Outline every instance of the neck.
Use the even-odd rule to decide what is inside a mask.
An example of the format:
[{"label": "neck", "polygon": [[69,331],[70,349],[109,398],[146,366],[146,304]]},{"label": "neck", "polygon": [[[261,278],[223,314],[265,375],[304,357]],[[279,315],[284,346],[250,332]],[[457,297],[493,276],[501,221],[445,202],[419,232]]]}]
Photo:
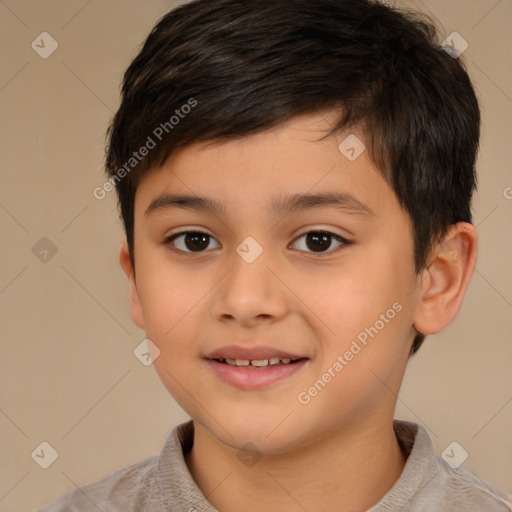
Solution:
[{"label": "neck", "polygon": [[211,504],[222,512],[254,512],[264,510],[270,512],[286,510],[292,512],[314,511],[331,512],[342,510],[346,512],[363,512],[373,506],[390,490],[401,474],[405,463],[405,459],[392,428],[392,422],[386,417],[387,423],[375,422],[364,429],[358,426],[335,433],[294,451],[277,455],[264,455],[253,466],[246,466],[240,463],[236,450],[221,443],[204,428],[196,422],[193,448],[186,458],[189,469],[198,486]]}]

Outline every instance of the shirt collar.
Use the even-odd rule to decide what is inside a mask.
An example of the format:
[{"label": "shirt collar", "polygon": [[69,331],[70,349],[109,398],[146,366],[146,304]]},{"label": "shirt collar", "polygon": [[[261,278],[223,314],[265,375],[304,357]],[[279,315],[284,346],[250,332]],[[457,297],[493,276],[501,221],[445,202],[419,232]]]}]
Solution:
[{"label": "shirt collar", "polygon": [[[395,484],[385,496],[367,512],[386,512],[404,508],[425,488],[433,481],[438,473],[434,448],[430,438],[425,428],[418,424],[402,420],[394,420],[394,430],[403,452],[407,459],[403,472]],[[178,512],[219,512],[207,500],[193,479],[185,460],[185,454],[189,452],[193,444],[194,426],[192,419],[173,428],[165,442],[158,463],[158,477],[161,493],[164,498],[169,511]]]}]

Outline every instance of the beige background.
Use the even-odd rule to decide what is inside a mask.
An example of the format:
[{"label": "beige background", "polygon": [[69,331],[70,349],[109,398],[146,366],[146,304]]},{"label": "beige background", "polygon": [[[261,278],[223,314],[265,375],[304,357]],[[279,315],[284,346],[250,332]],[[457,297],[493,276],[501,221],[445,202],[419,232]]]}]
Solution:
[{"label": "beige background", "polygon": [[[102,175],[104,132],[118,104],[121,75],[156,21],[178,2],[121,0],[0,0],[0,109],[1,115],[0,264],[0,512],[20,512],[53,500],[79,484],[96,480],[123,466],[159,452],[169,428],[187,418],[164,389],[152,367],[144,367],[132,352],[145,336],[129,319],[126,282],[116,260],[122,237],[113,194],[99,202],[91,192],[105,181]],[[444,332],[430,339],[409,365],[398,403],[397,416],[427,425],[439,455],[454,440],[470,454],[462,466],[512,492],[512,340],[512,273],[510,269],[512,201],[512,146],[509,134],[512,123],[512,41],[510,37],[511,0],[413,0],[395,3],[426,11],[439,20],[443,36],[457,30],[470,45],[464,56],[483,108],[482,147],[479,162],[480,188],[473,207],[480,237],[479,263],[458,320]],[[43,440],[50,443],[58,452],[58,459],[45,471],[30,456]],[[48,59],[42,59],[30,46],[42,31],[49,32],[60,46]],[[43,236],[51,240],[58,250],[45,264],[31,250]]]}]

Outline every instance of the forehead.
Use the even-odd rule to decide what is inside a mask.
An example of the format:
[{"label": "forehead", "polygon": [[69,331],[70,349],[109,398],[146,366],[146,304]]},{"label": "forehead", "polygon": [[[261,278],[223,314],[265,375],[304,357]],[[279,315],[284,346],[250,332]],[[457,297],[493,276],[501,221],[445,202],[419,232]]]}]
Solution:
[{"label": "forehead", "polygon": [[314,114],[294,119],[272,130],[232,140],[193,144],[174,153],[161,168],[153,170],[140,181],[136,196],[136,210],[138,214],[157,211],[179,201],[199,210],[209,209],[220,214],[237,207],[241,211],[257,208],[278,215],[285,211],[306,209],[313,204],[340,205],[347,210],[369,217],[394,207],[400,209],[394,193],[371,161],[361,133],[354,131],[328,136],[337,118],[330,114]]}]

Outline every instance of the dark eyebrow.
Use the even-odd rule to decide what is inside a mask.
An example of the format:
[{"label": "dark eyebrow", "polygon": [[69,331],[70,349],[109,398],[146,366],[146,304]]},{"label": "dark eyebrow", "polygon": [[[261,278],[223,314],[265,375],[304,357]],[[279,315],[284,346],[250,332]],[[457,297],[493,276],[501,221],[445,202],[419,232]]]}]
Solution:
[{"label": "dark eyebrow", "polygon": [[[376,215],[370,207],[353,196],[347,193],[331,192],[324,193],[304,194],[295,194],[284,198],[280,197],[274,197],[270,204],[271,212],[276,216],[300,210],[319,208],[327,208],[332,207],[344,213],[359,215],[365,217],[375,217]],[[225,213],[225,208],[223,204],[211,198],[187,195],[180,195],[162,194],[153,200],[145,211],[146,216],[156,211],[172,209],[183,209],[203,211],[210,211],[216,214],[221,214]]]},{"label": "dark eyebrow", "polygon": [[324,192],[326,193],[303,194],[296,194],[283,198],[275,197],[271,203],[271,210],[275,215],[287,213],[305,209],[322,208],[334,208],[344,213],[354,214],[369,217],[376,217],[375,212],[367,205],[350,194],[338,192]]},{"label": "dark eyebrow", "polygon": [[145,211],[145,216],[159,210],[178,209],[183,209],[205,211],[211,211],[218,214],[224,213],[225,209],[222,203],[216,201],[211,198],[187,195],[180,195],[162,194],[153,200]]}]

